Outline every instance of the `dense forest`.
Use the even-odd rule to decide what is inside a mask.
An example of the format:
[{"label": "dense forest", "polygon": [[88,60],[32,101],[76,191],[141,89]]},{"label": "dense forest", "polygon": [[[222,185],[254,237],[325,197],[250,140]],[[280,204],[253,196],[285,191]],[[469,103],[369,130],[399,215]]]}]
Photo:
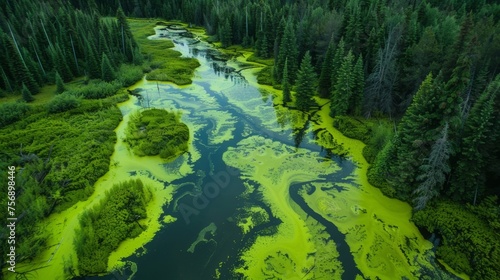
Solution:
[{"label": "dense forest", "polygon": [[[45,84],[56,84],[58,92],[74,92],[54,99],[44,114],[64,114],[69,110],[90,111],[91,99],[108,98],[120,88],[134,82],[143,72],[122,68],[128,65],[141,65],[146,57],[132,35],[125,17],[154,18],[180,21],[205,28],[211,40],[223,47],[237,45],[254,50],[253,60],[272,60],[259,74],[259,82],[283,90],[283,104],[305,111],[327,102],[336,127],[347,135],[365,141],[369,163],[369,181],[388,195],[412,204],[415,224],[444,237],[436,254],[457,271],[466,273],[475,279],[492,279],[499,273],[500,253],[498,231],[500,227],[499,185],[500,177],[500,7],[497,1],[375,0],[256,1],[252,0],[122,1],[63,1],[1,0],[0,5],[0,96],[17,94],[29,103]],[[71,190],[84,189],[101,175],[97,170],[88,182],[67,182],[55,176],[45,178],[50,166],[64,170],[71,167],[57,162],[57,152],[51,158],[51,150],[32,148],[27,151],[39,153],[16,156],[17,163],[27,167],[21,177],[37,186],[29,190],[34,194],[43,193],[47,199],[39,202],[39,212],[26,214],[28,219],[44,218],[55,210],[69,207],[71,203],[61,203],[60,194],[72,194]],[[25,117],[33,113],[25,103],[1,105],[0,126],[15,129],[9,125],[17,121],[31,123],[36,120]],[[19,153],[19,147],[12,145],[0,152],[1,168],[13,163],[11,153]],[[85,75],[88,88],[65,90],[65,83]],[[34,253],[27,253],[29,247],[40,248],[44,239],[42,235],[35,243],[25,244],[26,258],[32,258]],[[98,108],[114,119],[117,112],[101,104]],[[86,194],[79,193],[73,202],[88,196],[89,186]],[[385,126],[365,125],[383,121],[390,124]],[[114,140],[112,135],[105,135],[104,143]]]}]

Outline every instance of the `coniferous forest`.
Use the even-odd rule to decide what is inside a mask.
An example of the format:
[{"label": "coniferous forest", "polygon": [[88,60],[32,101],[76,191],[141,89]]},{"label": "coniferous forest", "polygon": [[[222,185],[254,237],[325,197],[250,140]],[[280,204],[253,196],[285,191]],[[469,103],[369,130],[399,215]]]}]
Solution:
[{"label": "coniferous forest", "polygon": [[[181,204],[200,189],[218,169],[217,163],[240,169],[244,176],[231,180],[245,186],[272,184],[252,173],[257,163],[234,163],[240,149],[253,146],[245,141],[259,133],[264,137],[278,133],[267,126],[264,112],[252,112],[258,105],[240,105],[241,97],[224,92],[205,99],[186,90],[186,99],[176,99],[180,91],[194,87],[193,91],[216,92],[219,86],[212,76],[203,83],[205,62],[192,51],[183,54],[183,47],[211,53],[197,45],[202,40],[221,55],[206,64],[219,70],[223,56],[226,75],[252,81],[261,89],[257,100],[266,103],[270,91],[273,117],[289,135],[271,140],[294,146],[299,159],[307,157],[298,148],[314,150],[307,145],[317,144],[331,158],[349,159],[366,174],[353,173],[378,190],[395,205],[401,200],[409,205],[407,220],[419,228],[419,236],[432,241],[434,258],[444,263],[452,279],[497,279],[500,269],[500,2],[491,0],[276,0],[159,0],[125,1],[112,0],[68,1],[0,0],[0,156],[1,208],[8,208],[8,166],[16,166],[16,260],[19,275],[32,279],[30,263],[43,261],[51,247],[77,251],[71,259],[64,259],[64,278],[110,273],[107,260],[119,243],[155,229],[151,221],[168,214],[179,222],[202,209],[178,210]],[[250,217],[254,225],[243,231],[246,252],[254,252],[260,237],[283,234],[279,225],[288,223],[266,191],[255,187],[243,195],[258,202],[235,207]],[[325,192],[346,187],[326,175],[326,167],[310,164],[311,173],[334,186],[314,186],[315,180],[283,179],[279,184],[304,213],[315,211],[313,200],[321,189],[330,200],[338,195]],[[301,279],[313,279],[326,275],[332,279],[347,279],[348,268],[337,268],[324,275],[317,264],[302,266]],[[216,275],[254,279],[245,271],[250,253],[225,258],[225,263],[236,267],[245,261],[246,267],[229,273],[218,266]],[[174,40],[148,40],[156,27],[177,32],[174,28],[185,28],[187,44]],[[65,215],[78,217],[66,234],[63,225],[58,236],[79,235],[71,245],[53,240],[51,226],[66,224]],[[3,276],[8,277],[9,228],[0,229]],[[356,274],[381,279],[438,277],[421,269],[409,276],[369,273],[361,270]],[[214,229],[206,226],[192,245],[217,243]],[[348,237],[351,231],[329,219],[341,206],[331,207],[322,216]],[[278,264],[266,264],[269,279],[286,279]],[[211,151],[202,170],[197,171],[196,163],[206,150],[219,145],[224,152]],[[268,172],[273,179],[294,171],[284,163]],[[296,180],[303,182],[301,204],[292,198]],[[154,158],[154,168],[141,171],[130,166],[146,166],[148,157]],[[275,259],[291,261],[298,268],[297,260],[283,252]],[[239,159],[262,156],[247,149]],[[313,226],[299,213],[305,228],[314,233]],[[422,254],[413,241],[406,237],[406,245]],[[155,186],[179,186],[170,191],[158,191]],[[271,158],[280,152],[273,149],[266,164],[280,160]],[[352,246],[349,257],[360,261]],[[0,219],[7,221],[8,212],[1,210]],[[93,250],[106,248],[93,260]],[[219,200],[219,192],[212,197],[205,192],[206,198]],[[351,155],[359,148],[362,160]],[[414,256],[403,253],[408,263]],[[121,229],[105,226],[103,220]],[[162,171],[171,174],[162,179]],[[159,206],[159,212],[147,209]],[[130,176],[137,181],[124,181]]]}]

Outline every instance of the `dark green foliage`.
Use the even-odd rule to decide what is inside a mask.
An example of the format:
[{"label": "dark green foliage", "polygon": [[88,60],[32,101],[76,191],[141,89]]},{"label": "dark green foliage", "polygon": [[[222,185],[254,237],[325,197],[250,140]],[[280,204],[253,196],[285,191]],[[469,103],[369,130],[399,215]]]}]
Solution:
[{"label": "dark green foliage", "polygon": [[425,227],[429,232],[437,232],[442,235],[443,239],[442,245],[438,247],[437,256],[443,260],[449,265],[459,272],[465,273],[471,276],[471,279],[496,279],[500,272],[500,268],[497,263],[500,263],[500,237],[487,222],[483,220],[461,205],[453,202],[443,201],[432,207],[428,207],[424,210],[416,212],[412,219],[417,225]]},{"label": "dark green foliage", "polygon": [[257,73],[257,80],[259,84],[269,85],[273,85],[273,76],[272,78],[273,68],[271,67],[267,66],[263,68]]},{"label": "dark green foliage", "polygon": [[169,112],[165,110],[155,109],[149,109],[132,116],[126,133],[127,135],[126,140],[127,144],[131,147],[136,155],[143,156],[153,156],[158,155],[162,158],[171,159],[187,151],[189,138],[189,130],[187,126],[180,121],[180,115]]},{"label": "dark green foliage", "polygon": [[286,60],[288,67],[288,73],[291,85],[295,82],[298,60],[298,56],[297,41],[294,30],[293,23],[289,21],[286,26],[280,45],[278,58],[275,63],[274,72],[274,77],[277,82],[281,83],[283,75],[283,70]]},{"label": "dark green foliage", "polygon": [[488,148],[491,141],[495,141],[492,137],[494,136],[493,125],[495,100],[500,93],[500,76],[497,77],[482,94],[479,99],[474,105],[464,125],[463,139],[459,154],[456,160],[457,162],[455,171],[453,175],[452,185],[449,191],[451,196],[458,200],[475,203],[477,196],[482,194],[485,190],[486,172],[486,167],[488,155],[492,152]]},{"label": "dark green foliage", "polygon": [[[123,13],[119,20],[100,18],[95,6],[89,11],[78,10],[71,6],[71,1],[65,1],[54,3],[47,1],[24,0],[4,5],[10,7],[8,12],[2,10],[2,25],[0,29],[0,46],[1,54],[0,88],[12,91],[21,90],[23,82],[33,95],[37,94],[41,85],[54,82],[52,71],[57,72],[65,82],[71,81],[75,76],[79,76],[85,73],[91,78],[101,78],[101,72],[100,65],[102,52],[108,56],[113,67],[117,67],[123,62],[137,62],[142,61],[140,55],[134,55],[137,46],[131,33]],[[28,23],[22,21],[29,18]],[[123,40],[121,38],[123,24]]]},{"label": "dark green foliage", "polygon": [[359,120],[358,119],[346,116],[337,116],[333,122],[333,126],[340,131],[346,136],[350,138],[359,140],[367,143],[370,138],[371,128]]},{"label": "dark green foliage", "polygon": [[[454,124],[458,114],[458,100],[456,92],[447,94],[438,81],[433,81],[432,75],[428,75],[426,79],[422,84],[413,101],[399,125],[398,132],[392,146],[393,151],[391,153],[397,157],[393,159],[389,173],[391,176],[387,178],[394,186],[400,197],[404,199],[409,199],[411,194],[417,187],[418,183],[416,179],[418,175],[418,171],[425,158],[428,158],[431,151],[431,147],[435,140],[439,138],[439,134],[446,122]],[[450,125],[450,132],[454,129],[454,125]]]},{"label": "dark green foliage", "polygon": [[232,34],[231,25],[230,25],[228,20],[226,19],[223,24],[220,28],[219,37],[220,42],[221,40],[222,47],[226,48],[232,44]]},{"label": "dark green foliage", "polygon": [[27,87],[23,84],[22,87],[22,91],[21,89],[22,95],[23,100],[27,102],[31,102],[34,101],[34,98]]},{"label": "dark green foliage", "polygon": [[55,75],[56,89],[56,93],[59,94],[65,91],[66,90],[64,84],[64,83],[61,77],[57,71]]},{"label": "dark green foliage", "polygon": [[313,68],[311,64],[311,55],[307,51],[301,63],[300,68],[298,72],[296,86],[296,104],[299,109],[303,111],[308,111],[311,107],[317,105],[314,99],[316,87],[316,75]]},{"label": "dark green foliage", "polygon": [[[16,253],[20,261],[31,260],[50,245],[45,243],[49,235],[39,223],[53,212],[61,211],[90,196],[93,192],[93,184],[108,171],[116,137],[114,130],[122,118],[120,110],[114,105],[125,100],[121,97],[113,97],[108,99],[97,101],[85,101],[76,109],[57,114],[50,114],[40,106],[36,107],[22,103],[8,103],[0,105],[0,121],[7,121],[12,124],[0,129],[0,167],[7,171],[7,166],[12,165],[17,167],[16,184],[19,188],[16,198],[16,210],[22,213],[22,222],[16,224]],[[0,248],[3,256],[8,245],[5,241]],[[0,180],[6,182],[7,172],[0,173]],[[0,235],[9,234],[4,226],[0,231]],[[2,212],[0,218],[5,219],[6,212]]]},{"label": "dark green foliage", "polygon": [[101,79],[107,82],[111,82],[111,81],[115,80],[115,72],[106,54],[104,53],[102,54],[101,67]]},{"label": "dark green foliage", "polygon": [[76,108],[80,105],[80,99],[71,94],[67,93],[56,96],[53,99],[48,105],[48,111],[51,113],[58,113],[70,110]]},{"label": "dark green foliage", "polygon": [[81,275],[92,275],[107,272],[107,267],[108,259],[111,252],[118,248],[119,244],[127,238],[133,238],[139,235],[145,228],[139,224],[140,219],[147,218],[146,207],[151,198],[150,190],[144,185],[141,180],[137,179],[113,185],[106,195],[97,205],[83,213],[80,217],[80,228],[76,230],[74,243],[78,258],[78,268]]},{"label": "dark green foliage", "polygon": [[446,175],[451,171],[448,161],[451,153],[450,143],[448,137],[448,125],[447,122],[442,130],[440,138],[432,145],[429,156],[425,159],[425,163],[420,166],[420,173],[417,178],[420,183],[413,193],[415,196],[414,200],[415,204],[415,209],[419,210],[425,208],[425,207],[429,201],[438,196],[446,179]]},{"label": "dark green foliage", "polygon": [[0,127],[3,127],[9,124],[11,124],[19,120],[29,111],[29,107],[27,104],[19,102],[15,102],[11,103],[4,103],[0,104]]},{"label": "dark green foliage", "polygon": [[291,88],[288,76],[287,61],[285,61],[285,65],[284,68],[282,85],[283,99],[283,104],[287,104],[286,103],[291,101]]},{"label": "dark green foliage", "polygon": [[362,112],[362,106],[364,91],[365,82],[364,75],[363,59],[362,56],[359,56],[353,69],[354,85],[352,91],[351,99],[349,101],[349,114],[360,116]]},{"label": "dark green foliage", "polygon": [[331,98],[330,111],[330,115],[333,117],[342,115],[346,115],[349,109],[352,97],[355,84],[354,71],[353,73],[354,63],[354,58],[351,50],[344,58],[341,67],[337,73],[337,77],[336,81]]},{"label": "dark green foliage", "polygon": [[100,65],[94,50],[91,44],[87,41],[85,52],[86,68],[86,72],[87,76],[91,79],[96,79],[101,78],[102,74],[102,71],[99,65]]},{"label": "dark green foliage", "polygon": [[320,98],[330,98],[332,91],[332,87],[333,83],[332,80],[332,72],[334,52],[333,37],[330,41],[328,48],[323,61],[321,71],[318,82],[318,90]]},{"label": "dark green foliage", "polygon": [[99,99],[109,97],[115,95],[118,90],[122,87],[121,83],[114,81],[110,83],[98,80],[94,80],[89,83],[88,84],[78,88],[74,88],[65,92],[69,95],[80,96],[86,99]]}]

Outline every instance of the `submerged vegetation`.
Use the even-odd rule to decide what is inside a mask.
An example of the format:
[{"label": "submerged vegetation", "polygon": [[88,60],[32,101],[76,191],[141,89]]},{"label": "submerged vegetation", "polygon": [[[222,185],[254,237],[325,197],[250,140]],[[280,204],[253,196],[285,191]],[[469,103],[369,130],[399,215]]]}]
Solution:
[{"label": "submerged vegetation", "polygon": [[187,151],[188,147],[189,133],[188,127],[180,121],[180,115],[178,114],[159,109],[148,109],[136,113],[131,116],[128,128],[126,132],[126,137],[125,141],[132,149],[135,154],[139,156],[151,156],[158,155],[162,158],[169,159],[173,158]]},{"label": "submerged vegetation", "polygon": [[[196,59],[181,57],[170,40],[148,39],[158,27],[171,23],[150,18],[161,18],[182,25],[179,21],[205,28],[207,36],[225,49],[237,45],[255,51],[246,61],[264,64],[257,77],[257,82],[284,90],[281,109],[294,110],[315,123],[322,107],[328,110],[322,117],[347,136],[365,142],[363,154],[369,164],[368,181],[387,196],[407,202],[413,207],[413,222],[442,238],[435,254],[453,269],[477,279],[491,279],[500,274],[499,224],[500,124],[500,40],[499,5],[496,1],[454,0],[393,1],[373,0],[263,1],[259,0],[119,1],[66,1],[0,0],[0,170],[16,165],[16,209],[20,215],[16,230],[17,262],[32,260],[46,248],[49,235],[39,224],[50,215],[69,208],[92,195],[96,181],[108,171],[116,137],[114,130],[123,118],[116,104],[129,98],[120,89],[134,84],[144,76],[149,80],[167,81],[182,85],[190,84],[194,71],[200,64]],[[80,275],[106,272],[108,255],[126,238],[137,236],[144,228],[138,221],[144,217],[150,194],[140,181],[131,181],[114,187],[102,202],[82,215],[75,245],[78,254]],[[136,155],[170,159],[187,151],[190,131],[177,114],[158,109],[142,110],[131,117],[125,140]],[[337,209],[333,203],[323,213],[331,217]],[[1,242],[0,253],[5,261],[7,242]],[[310,174],[323,172],[322,166],[310,167]],[[304,228],[302,218],[283,215],[283,220],[294,218]],[[5,227],[0,230],[0,240],[9,235]],[[274,197],[286,200],[287,189]],[[0,182],[6,182],[6,172],[0,174]],[[3,194],[0,204],[5,205],[7,196]],[[5,210],[0,218],[6,220]]]},{"label": "submerged vegetation", "polygon": [[133,238],[139,235],[146,228],[140,224],[140,220],[147,218],[146,208],[148,203],[151,199],[152,194],[146,185],[145,187],[141,180],[137,179],[114,185],[106,194],[106,195],[97,205],[83,213],[79,218],[80,224],[80,228],[75,232],[76,238],[74,242],[78,258],[78,270],[80,275],[91,275],[106,272],[107,268],[108,258],[111,252],[117,248],[121,242],[128,238]]}]

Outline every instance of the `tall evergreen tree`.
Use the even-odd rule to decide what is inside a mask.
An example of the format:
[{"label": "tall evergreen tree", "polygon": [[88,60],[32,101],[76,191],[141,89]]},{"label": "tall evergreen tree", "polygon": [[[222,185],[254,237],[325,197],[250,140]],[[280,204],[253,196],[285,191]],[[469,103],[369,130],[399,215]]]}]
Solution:
[{"label": "tall evergreen tree", "polygon": [[397,155],[391,166],[390,173],[393,177],[391,180],[398,196],[404,199],[409,199],[411,194],[416,188],[418,183],[416,179],[421,166],[425,159],[429,157],[430,150],[432,145],[439,136],[441,129],[447,121],[452,129],[453,114],[457,115],[458,105],[452,94],[448,95],[442,90],[442,85],[433,79],[430,73],[420,87],[411,104],[401,121],[398,128],[398,132],[392,148],[396,150],[389,153]]},{"label": "tall evergreen tree", "polygon": [[64,83],[61,77],[57,71],[55,75],[56,89],[56,93],[59,94],[65,91],[65,88]]},{"label": "tall evergreen tree", "polygon": [[346,55],[345,44],[343,39],[342,37],[336,48],[334,58],[333,56],[331,75],[331,82],[332,82],[331,86],[331,90],[333,91],[337,82],[338,74],[345,56]]},{"label": "tall evergreen tree", "polygon": [[322,64],[321,71],[318,83],[318,90],[320,98],[330,98],[332,90],[332,72],[334,52],[333,40],[333,36],[332,36],[326,53]]},{"label": "tall evergreen tree", "polygon": [[22,84],[22,91],[21,89],[23,100],[27,102],[31,102],[35,99],[34,98],[31,93],[29,89],[27,88],[25,84]]},{"label": "tall evergreen tree", "polygon": [[115,76],[114,70],[106,54],[104,53],[102,54],[101,67],[101,79],[105,81],[110,82],[114,80],[116,75]]},{"label": "tall evergreen tree", "polygon": [[99,66],[98,60],[93,49],[92,45],[87,41],[85,51],[85,58],[87,66],[86,68],[88,77],[92,79],[102,78],[101,77],[101,70]]},{"label": "tall evergreen tree", "polygon": [[416,197],[414,199],[415,205],[415,209],[418,210],[424,209],[428,202],[439,195],[446,179],[446,175],[450,172],[449,160],[451,151],[451,146],[448,139],[448,124],[446,123],[442,130],[440,138],[432,145],[430,153],[424,164],[420,168],[421,173],[416,179],[421,182],[413,193]]},{"label": "tall evergreen tree", "polygon": [[313,98],[315,94],[316,82],[316,75],[312,66],[311,61],[311,55],[307,51],[301,63],[299,71],[298,71],[296,87],[296,104],[299,109],[303,111],[309,110],[312,106],[317,105]]},{"label": "tall evergreen tree", "polygon": [[355,80],[353,70],[353,63],[354,57],[351,50],[350,50],[343,60],[341,67],[338,72],[337,79],[332,95],[331,100],[330,111],[330,115],[333,117],[347,114],[350,106],[351,96],[353,95],[353,91],[355,84]]},{"label": "tall evergreen tree", "polygon": [[363,59],[361,55],[360,55],[357,60],[355,65],[353,69],[354,81],[353,91],[349,105],[350,103],[349,113],[357,116],[361,115],[365,82],[364,76]]},{"label": "tall evergreen tree", "polygon": [[481,194],[485,188],[487,158],[490,156],[490,149],[488,149],[488,144],[492,140],[494,126],[493,125],[495,100],[500,93],[500,74],[496,78],[481,95],[473,107],[464,125],[463,139],[459,154],[456,158],[457,163],[452,178],[452,182],[449,193],[454,199],[475,203],[477,196]]},{"label": "tall evergreen tree", "polygon": [[288,62],[287,60],[285,61],[282,83],[283,99],[283,103],[284,105],[292,100],[291,97],[291,87],[289,82],[288,73],[288,68],[287,66]]},{"label": "tall evergreen tree", "polygon": [[288,73],[291,85],[294,84],[296,75],[298,55],[297,42],[292,22],[289,20],[286,26],[285,31],[280,44],[278,59],[275,64],[274,68],[275,80],[280,83],[282,82],[283,72],[285,61],[288,61]]}]

